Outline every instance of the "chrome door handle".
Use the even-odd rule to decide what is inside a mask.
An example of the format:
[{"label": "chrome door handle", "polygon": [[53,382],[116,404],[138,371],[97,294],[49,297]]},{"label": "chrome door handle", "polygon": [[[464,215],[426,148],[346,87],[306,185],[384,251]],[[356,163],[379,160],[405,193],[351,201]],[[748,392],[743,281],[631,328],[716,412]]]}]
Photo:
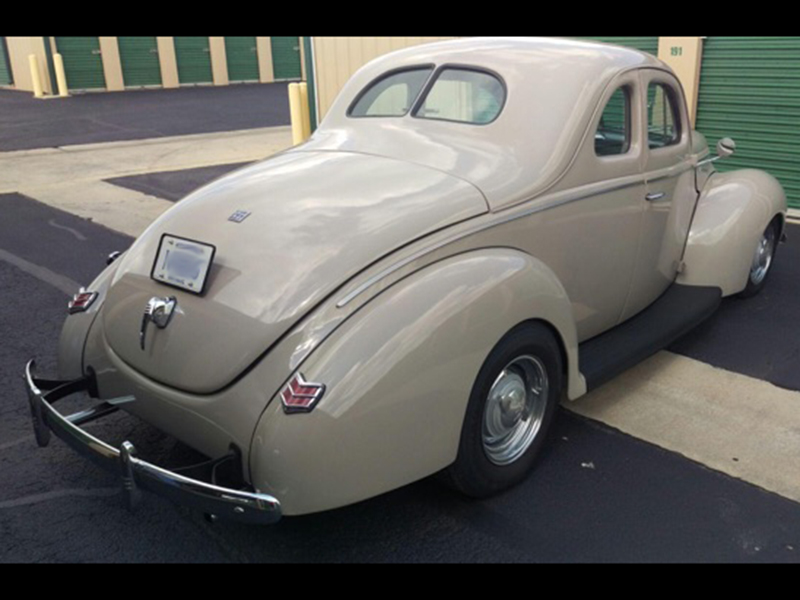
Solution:
[{"label": "chrome door handle", "polygon": [[655,202],[663,199],[666,197],[666,193],[660,192],[662,193],[654,193],[648,194],[645,199],[649,202]]}]

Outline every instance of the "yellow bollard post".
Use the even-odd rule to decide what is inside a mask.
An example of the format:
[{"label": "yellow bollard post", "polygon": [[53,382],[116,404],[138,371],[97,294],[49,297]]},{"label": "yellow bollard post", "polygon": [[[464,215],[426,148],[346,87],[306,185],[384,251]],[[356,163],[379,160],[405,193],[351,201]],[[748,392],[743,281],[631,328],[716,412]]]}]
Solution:
[{"label": "yellow bollard post", "polygon": [[29,54],[29,62],[31,73],[32,83],[35,98],[44,98],[44,93],[37,56],[34,54]]},{"label": "yellow bollard post", "polygon": [[293,145],[299,145],[304,141],[303,136],[303,123],[300,88],[298,84],[293,83],[289,85],[289,94],[291,121],[293,141]]},{"label": "yellow bollard post", "polygon": [[53,56],[54,65],[58,87],[59,94],[61,98],[69,97],[69,93],[65,74],[65,70],[62,55],[56,52]]},{"label": "yellow bollard post", "polygon": [[308,94],[308,84],[305,82],[299,84],[300,89],[302,113],[303,135],[303,140],[305,141],[309,139],[311,135],[310,116],[310,110]]}]

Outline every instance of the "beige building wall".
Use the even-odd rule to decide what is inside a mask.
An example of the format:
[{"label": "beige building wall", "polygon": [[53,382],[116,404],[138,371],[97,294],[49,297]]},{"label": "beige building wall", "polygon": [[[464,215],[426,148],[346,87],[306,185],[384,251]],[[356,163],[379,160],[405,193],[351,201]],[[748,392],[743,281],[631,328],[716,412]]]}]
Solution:
[{"label": "beige building wall", "polygon": [[229,85],[229,80],[225,42],[225,37],[209,37],[209,41],[214,85],[219,86]]},{"label": "beige building wall", "polygon": [[412,46],[456,38],[450,37],[314,37],[315,73],[319,121],[324,117],[339,92],[351,76],[362,66],[373,59],[393,51]]},{"label": "beige building wall", "polygon": [[306,55],[304,39],[303,37],[299,37],[298,40],[300,52],[301,64],[301,81],[308,82],[307,69],[307,59]]},{"label": "beige building wall", "polygon": [[257,37],[257,50],[259,63],[260,83],[271,83],[275,81],[274,72],[272,51],[271,42],[271,37]]},{"label": "beige building wall", "polygon": [[47,66],[47,59],[43,37],[5,37],[8,49],[8,60],[13,73],[15,89],[33,92],[33,87],[28,55],[32,54],[36,55],[39,63],[40,77],[45,93],[52,95],[53,91]]},{"label": "beige building wall", "polygon": [[700,80],[703,52],[704,37],[660,37],[659,42],[659,58],[668,64],[676,73],[684,88],[689,106],[690,116],[693,126],[696,122],[698,104]]},{"label": "beige building wall", "polygon": [[180,87],[176,56],[173,37],[157,37],[157,43],[159,54],[159,59],[162,76],[163,88],[176,88]]},{"label": "beige building wall", "polygon": [[125,87],[118,44],[116,37],[99,37],[99,41],[106,85],[108,91],[124,91]]}]

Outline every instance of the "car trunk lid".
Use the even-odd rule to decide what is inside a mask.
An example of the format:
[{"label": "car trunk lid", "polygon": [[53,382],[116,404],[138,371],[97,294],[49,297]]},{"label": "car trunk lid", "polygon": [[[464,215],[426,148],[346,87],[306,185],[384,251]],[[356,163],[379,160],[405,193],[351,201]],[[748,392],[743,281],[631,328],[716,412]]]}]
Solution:
[{"label": "car trunk lid", "polygon": [[[475,187],[448,174],[392,159],[337,152],[292,152],[234,173],[189,196],[155,222],[124,256],[110,288],[102,315],[107,345],[126,363],[159,383],[197,394],[212,394],[233,382],[320,302],[375,261],[422,237],[489,211],[484,198]],[[202,297],[155,282],[150,276],[164,234],[213,245],[217,252]],[[176,297],[178,306],[165,330],[149,324],[144,351],[139,344],[144,310],[152,297]],[[242,221],[230,220],[236,212]]]}]

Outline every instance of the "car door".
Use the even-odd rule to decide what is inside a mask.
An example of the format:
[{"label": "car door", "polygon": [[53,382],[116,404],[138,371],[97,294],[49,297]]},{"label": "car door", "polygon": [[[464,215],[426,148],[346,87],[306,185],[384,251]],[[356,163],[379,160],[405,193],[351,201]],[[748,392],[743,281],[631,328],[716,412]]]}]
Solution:
[{"label": "car door", "polygon": [[580,341],[585,341],[605,332],[619,323],[625,307],[637,261],[642,213],[642,200],[647,193],[642,172],[644,140],[641,93],[638,73],[634,71],[619,76],[607,86],[594,108],[585,138],[575,157],[572,166],[558,185],[559,194],[570,200],[540,216],[535,235],[530,235],[523,247],[550,267],[559,278],[571,300]]},{"label": "car door", "polygon": [[623,321],[637,314],[658,299],[674,282],[677,276],[697,197],[692,160],[691,128],[689,124],[688,112],[680,84],[670,73],[656,69],[645,69],[640,72],[643,108],[642,116],[645,120],[644,169],[646,193],[641,199],[643,213],[639,250],[629,297],[623,316]]}]

